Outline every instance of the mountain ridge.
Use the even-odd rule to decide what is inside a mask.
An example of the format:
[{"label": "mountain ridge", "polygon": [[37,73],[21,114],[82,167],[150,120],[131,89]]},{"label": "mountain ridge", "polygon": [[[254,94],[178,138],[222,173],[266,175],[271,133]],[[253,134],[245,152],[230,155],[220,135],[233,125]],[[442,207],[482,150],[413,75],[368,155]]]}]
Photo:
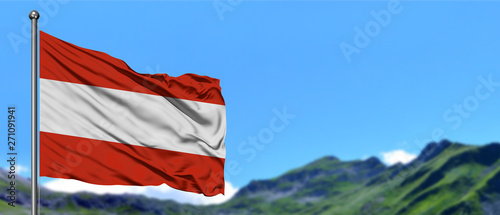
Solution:
[{"label": "mountain ridge", "polygon": [[86,193],[68,194],[50,192],[42,197],[42,214],[205,214],[487,214],[496,214],[500,209],[500,144],[496,142],[480,146],[462,144],[446,140],[428,143],[413,161],[407,164],[400,163],[388,166],[374,156],[364,160],[342,161],[334,156],[324,156],[305,165],[291,170],[271,179],[263,180],[253,180],[247,185],[241,188],[233,198],[226,202],[218,205],[198,206],[187,204],[180,204],[170,200],[159,200],[136,195],[98,195]]}]

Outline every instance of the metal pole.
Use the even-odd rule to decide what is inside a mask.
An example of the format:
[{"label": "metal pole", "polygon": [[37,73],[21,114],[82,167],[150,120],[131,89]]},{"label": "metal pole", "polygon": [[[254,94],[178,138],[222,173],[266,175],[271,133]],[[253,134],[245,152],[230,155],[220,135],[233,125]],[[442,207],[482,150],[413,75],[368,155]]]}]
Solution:
[{"label": "metal pole", "polygon": [[39,13],[35,10],[30,12],[29,17],[31,20],[31,85],[31,133],[32,131],[31,140],[31,205],[31,215],[37,215],[38,209],[38,185],[37,181],[38,177],[37,170],[37,138],[37,100],[37,32],[37,21],[39,17]]}]

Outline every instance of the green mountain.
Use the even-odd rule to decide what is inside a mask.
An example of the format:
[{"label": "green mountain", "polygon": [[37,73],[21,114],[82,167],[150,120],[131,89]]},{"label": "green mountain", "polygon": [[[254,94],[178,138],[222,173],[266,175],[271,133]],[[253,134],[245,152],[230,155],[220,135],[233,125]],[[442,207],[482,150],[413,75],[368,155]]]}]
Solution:
[{"label": "green mountain", "polygon": [[237,195],[227,203],[216,207],[222,212],[242,214],[264,214],[268,213],[279,214],[500,214],[500,144],[496,143],[483,146],[471,146],[444,141],[429,144],[415,160],[409,164],[386,167],[376,158],[372,158],[362,161],[343,162],[334,157],[324,157],[305,166],[288,172],[272,180],[253,181],[247,186],[241,189]]},{"label": "green mountain", "polygon": [[[324,157],[302,167],[289,171],[278,177],[268,180],[256,180],[239,190],[235,197],[223,204],[212,206],[195,206],[176,203],[172,201],[158,200],[135,195],[98,195],[83,193],[69,195],[47,191],[42,198],[43,214],[250,214],[475,214],[500,214],[500,144],[494,143],[482,146],[465,145],[444,140],[438,143],[429,143],[415,160],[405,165],[399,164],[387,167],[375,157],[364,160],[342,161],[332,156]],[[4,214],[23,214],[20,210],[10,213],[0,212]],[[2,202],[0,211],[8,210]],[[0,179],[0,186],[5,186],[4,179]],[[29,184],[23,190],[29,192]],[[29,201],[22,205],[29,207]]]}]

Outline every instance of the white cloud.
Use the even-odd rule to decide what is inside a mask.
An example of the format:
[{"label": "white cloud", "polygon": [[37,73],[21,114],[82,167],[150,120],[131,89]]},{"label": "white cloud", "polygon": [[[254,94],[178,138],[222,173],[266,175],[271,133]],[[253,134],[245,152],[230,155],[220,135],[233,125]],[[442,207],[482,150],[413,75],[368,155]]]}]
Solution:
[{"label": "white cloud", "polygon": [[[15,170],[16,174],[24,173],[28,173],[31,172],[31,168],[29,167],[23,166],[25,165],[15,164]],[[0,168],[6,170],[6,171],[10,171],[11,166],[0,166]]]},{"label": "white cloud", "polygon": [[29,172],[32,170],[30,169],[32,168],[28,167],[18,164],[16,164],[16,169],[18,173],[22,173]]},{"label": "white cloud", "polygon": [[388,152],[384,152],[382,153],[383,159],[384,162],[390,165],[396,164],[397,163],[401,163],[406,164],[410,162],[416,158],[418,156],[414,154],[411,154],[403,150],[399,149],[400,150],[396,150]]},{"label": "white cloud", "polygon": [[159,186],[134,186],[112,185],[95,185],[71,179],[56,179],[44,184],[43,186],[53,191],[70,193],[83,192],[89,192],[97,194],[137,194],[160,199],[169,199],[181,203],[188,203],[196,205],[205,205],[222,203],[230,199],[239,190],[230,183],[225,181],[225,195],[220,194],[212,197],[207,197],[201,194],[186,192],[174,189],[164,184]]}]

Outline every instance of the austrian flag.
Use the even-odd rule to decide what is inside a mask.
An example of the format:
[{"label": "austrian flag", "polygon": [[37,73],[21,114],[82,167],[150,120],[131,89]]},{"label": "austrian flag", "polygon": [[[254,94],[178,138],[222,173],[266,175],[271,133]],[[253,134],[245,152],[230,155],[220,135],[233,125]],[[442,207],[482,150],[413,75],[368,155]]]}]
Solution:
[{"label": "austrian flag", "polygon": [[139,74],[128,67],[126,63],[107,54],[79,47],[40,31],[40,175],[55,178],[75,179],[94,184],[105,185],[160,185],[164,183],[173,188],[213,196],[224,192],[224,174],[226,119],[225,106],[218,79],[192,74],[171,77],[165,74]]}]

